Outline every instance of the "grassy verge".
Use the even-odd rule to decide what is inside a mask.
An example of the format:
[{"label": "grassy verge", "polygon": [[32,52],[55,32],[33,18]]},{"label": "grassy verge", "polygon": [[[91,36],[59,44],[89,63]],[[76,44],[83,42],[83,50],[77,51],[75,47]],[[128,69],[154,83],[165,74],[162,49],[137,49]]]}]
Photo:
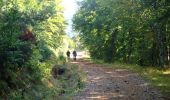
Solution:
[{"label": "grassy verge", "polygon": [[[156,87],[167,97],[169,97],[170,93],[170,68],[164,69],[163,69],[156,67],[152,67],[146,66],[148,67],[142,67],[137,65],[129,64],[124,64],[117,62],[109,64],[99,60],[93,60],[93,61],[91,60],[93,63],[101,64],[106,67],[113,68],[117,68],[126,69],[132,72],[137,73],[145,79],[151,82],[152,85]],[[91,59],[85,59],[87,60],[91,61],[89,60]]]},{"label": "grassy verge", "polygon": [[[41,79],[41,81],[37,80],[33,80],[32,85],[32,87],[29,87],[30,84],[26,83],[28,87],[26,89],[19,91],[16,90],[11,92],[8,96],[9,100],[72,100],[71,97],[84,87],[85,77],[85,75],[78,66],[70,64],[59,64],[61,65],[56,64],[57,67],[60,67],[65,70],[63,74],[61,74],[54,78],[52,74],[52,69],[54,65],[55,67],[55,61],[51,60],[47,62],[49,63],[41,63],[41,65],[39,66],[41,70],[40,70],[42,74]],[[1,97],[0,96],[0,100],[8,100]],[[28,73],[24,73],[23,76],[26,75],[28,75]],[[31,76],[30,77],[31,79]]]},{"label": "grassy verge", "polygon": [[85,74],[80,70],[78,66],[68,63],[66,64],[61,66],[63,70],[64,68],[65,70],[64,74],[56,76],[58,77],[56,78],[55,78],[51,76],[49,80],[45,79],[45,83],[48,88],[48,92],[45,93],[47,93],[44,99],[43,97],[43,100],[73,100],[70,98],[74,96],[72,95],[74,95],[84,87]]},{"label": "grassy verge", "polygon": [[62,84],[59,86],[62,86],[61,91],[62,93],[63,91],[63,94],[59,96],[58,100],[72,100],[71,97],[72,97],[84,87],[85,86],[84,82],[85,84],[85,75],[82,71],[77,65],[72,65],[74,64],[67,63],[66,68],[67,66],[66,71],[67,72],[60,77],[58,79],[56,83]]}]

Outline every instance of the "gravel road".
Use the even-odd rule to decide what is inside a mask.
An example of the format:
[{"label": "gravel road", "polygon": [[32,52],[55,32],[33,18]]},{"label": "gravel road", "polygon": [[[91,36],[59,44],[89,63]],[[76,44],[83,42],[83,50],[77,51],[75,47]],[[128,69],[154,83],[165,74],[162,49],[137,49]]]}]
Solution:
[{"label": "gravel road", "polygon": [[102,65],[98,64],[94,64],[87,61],[81,60],[80,60],[71,63],[74,63],[80,66],[82,69],[87,75],[87,83],[85,88],[77,94],[74,96],[73,100],[164,100],[163,97],[159,91],[151,86],[150,85],[149,83],[144,80],[138,75],[134,73],[132,73],[126,70],[121,69],[105,68]]}]

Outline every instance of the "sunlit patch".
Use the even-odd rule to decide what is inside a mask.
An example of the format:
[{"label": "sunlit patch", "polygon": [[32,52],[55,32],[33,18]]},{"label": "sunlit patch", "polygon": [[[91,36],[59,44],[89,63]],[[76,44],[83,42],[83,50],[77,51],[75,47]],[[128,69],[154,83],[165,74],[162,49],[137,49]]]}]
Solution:
[{"label": "sunlit patch", "polygon": [[55,86],[50,82],[48,82],[47,86],[50,88]]},{"label": "sunlit patch", "polygon": [[98,92],[92,92],[89,94],[93,95],[86,98],[90,99],[94,100],[92,99],[105,100],[109,100],[107,99],[112,98],[115,97],[113,98],[120,97],[124,97],[126,95],[122,95],[118,93],[107,93],[103,94]]},{"label": "sunlit patch", "polygon": [[91,97],[87,97],[90,99],[98,99],[107,100],[108,98],[104,96],[93,96]]},{"label": "sunlit patch", "polygon": [[97,77],[95,78],[94,78],[90,81],[92,82],[96,82],[100,81],[103,77]]},{"label": "sunlit patch", "polygon": [[111,75],[112,78],[117,78],[117,77],[121,78],[128,77],[134,74],[126,74],[124,75]]},{"label": "sunlit patch", "polygon": [[70,62],[74,64],[78,64],[80,62]]},{"label": "sunlit patch", "polygon": [[125,69],[119,69],[115,70],[119,72],[120,71],[128,71]]},{"label": "sunlit patch", "polygon": [[167,75],[168,74],[170,74],[170,70],[168,70],[164,72],[162,73]]},{"label": "sunlit patch", "polygon": [[98,80],[102,78],[103,77],[98,77],[94,78],[94,80]]},{"label": "sunlit patch", "polygon": [[112,74],[114,72],[105,72],[108,74]]},{"label": "sunlit patch", "polygon": [[146,83],[142,83],[144,84],[140,84],[140,86],[148,86],[150,84]]},{"label": "sunlit patch", "polygon": [[158,79],[154,77],[153,79],[152,77],[152,80],[156,80]]},{"label": "sunlit patch", "polygon": [[168,86],[165,84],[158,84],[158,86]]},{"label": "sunlit patch", "polygon": [[45,79],[43,79],[44,84],[49,88],[50,88],[54,87],[54,85],[51,80]]},{"label": "sunlit patch", "polygon": [[127,77],[127,75],[115,75],[117,76],[113,75],[110,77],[114,78],[118,78],[119,77],[120,78]]}]

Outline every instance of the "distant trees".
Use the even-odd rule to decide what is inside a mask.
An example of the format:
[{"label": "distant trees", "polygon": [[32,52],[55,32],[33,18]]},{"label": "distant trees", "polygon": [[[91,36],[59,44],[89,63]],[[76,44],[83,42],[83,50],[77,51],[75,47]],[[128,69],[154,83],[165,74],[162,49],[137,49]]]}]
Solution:
[{"label": "distant trees", "polygon": [[84,0],[79,3],[80,8],[74,16],[73,20],[74,26],[73,24],[74,29],[80,32],[80,36],[82,39],[85,46],[89,48],[92,58],[98,59],[102,59],[109,62],[118,61],[129,63],[136,63],[142,66],[150,65],[155,66],[161,66],[161,67],[169,65],[170,61],[170,24],[169,26],[170,20],[169,16],[170,14],[170,7],[169,9],[170,2],[167,0],[109,0],[105,1],[101,0]]}]

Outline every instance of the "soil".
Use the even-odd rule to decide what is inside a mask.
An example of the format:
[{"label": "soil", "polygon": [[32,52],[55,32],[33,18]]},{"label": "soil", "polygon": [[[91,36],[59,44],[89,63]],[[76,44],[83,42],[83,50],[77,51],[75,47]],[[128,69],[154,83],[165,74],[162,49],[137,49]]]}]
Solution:
[{"label": "soil", "polygon": [[164,99],[160,92],[155,88],[150,85],[149,82],[148,82],[143,79],[138,74],[127,71],[128,70],[121,69],[107,68],[99,64],[90,63],[90,62],[83,60],[79,60],[71,62],[80,66],[79,67],[87,74],[87,82],[85,88],[74,96],[73,100],[164,100]]}]

